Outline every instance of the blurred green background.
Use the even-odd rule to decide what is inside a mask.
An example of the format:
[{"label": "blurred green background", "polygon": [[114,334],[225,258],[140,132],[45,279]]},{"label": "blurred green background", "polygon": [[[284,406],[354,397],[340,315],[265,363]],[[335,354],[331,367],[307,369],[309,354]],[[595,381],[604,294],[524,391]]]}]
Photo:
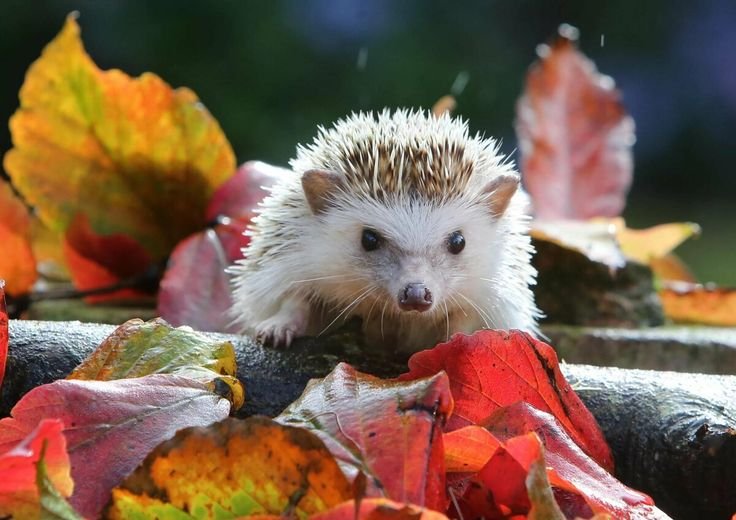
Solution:
[{"label": "blurred green background", "polygon": [[[119,68],[133,75],[152,70],[174,86],[192,87],[219,121],[241,161],[259,159],[285,166],[297,143],[310,140],[318,124],[326,125],[353,110],[403,106],[428,107],[452,89],[457,93],[458,113],[470,119],[471,129],[502,138],[505,152],[515,152],[514,109],[527,67],[535,58],[535,47],[555,34],[560,22],[572,23],[581,30],[580,48],[623,89],[625,104],[636,120],[635,178],[625,215],[631,227],[643,227],[670,221],[694,221],[703,225],[704,235],[677,250],[701,280],[736,286],[736,31],[736,0],[690,2],[661,0],[604,2],[572,1],[311,0],[221,1],[31,1],[3,0],[0,21],[0,51],[3,79],[0,83],[0,118],[7,121],[17,106],[17,94],[27,68],[62,26],[66,13],[78,9],[86,48],[100,68]],[[0,128],[0,151],[11,148],[7,123]]]}]

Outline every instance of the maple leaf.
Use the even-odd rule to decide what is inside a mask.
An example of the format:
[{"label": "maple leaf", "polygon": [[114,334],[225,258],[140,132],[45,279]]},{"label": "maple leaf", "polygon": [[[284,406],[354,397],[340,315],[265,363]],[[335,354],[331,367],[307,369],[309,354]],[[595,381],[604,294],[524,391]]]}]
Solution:
[{"label": "maple leaf", "polygon": [[441,511],[447,506],[444,488],[444,466],[441,425],[453,408],[446,375],[437,374],[425,379],[403,382],[383,380],[358,372],[347,364],[341,363],[324,379],[310,381],[300,398],[275,419],[284,424],[301,426],[315,433],[335,456],[344,472],[352,479],[361,471],[368,478],[366,496],[382,496]]},{"label": "maple leaf", "polygon": [[[255,417],[244,420],[228,419],[206,428],[189,428],[181,431],[172,439],[157,447],[137,470],[118,488],[114,489],[109,518],[153,517],[162,518],[218,518],[255,515],[279,515],[303,517],[324,511],[352,498],[351,487],[324,444],[312,433],[304,429],[285,426],[265,417]],[[187,511],[194,516],[184,515]]]},{"label": "maple leaf", "polygon": [[0,179],[0,242],[2,249],[0,256],[0,278],[5,280],[5,289],[9,295],[17,296],[29,292],[36,279],[35,257],[32,250],[30,234],[31,220],[28,210],[21,200],[19,200],[8,183]]},{"label": "maple leaf", "polygon": [[217,189],[208,205],[206,217],[213,227],[195,234],[182,241],[173,251],[165,274],[161,281],[158,299],[158,313],[173,325],[189,325],[197,330],[235,332],[229,312],[232,302],[230,282],[226,269],[243,256],[242,250],[248,245],[250,238],[244,234],[258,204],[266,194],[265,189],[274,184],[279,177],[290,173],[290,171],[260,162],[253,161],[243,164],[232,177]]},{"label": "maple leaf", "polygon": [[633,119],[626,114],[612,79],[598,73],[593,63],[576,49],[577,30],[563,24],[560,29],[560,36],[549,46],[540,46],[540,59],[529,69],[524,92],[517,104],[516,129],[520,153],[520,163],[524,184],[531,196],[536,217],[546,219],[584,219],[601,216],[616,217],[622,212],[632,177],[633,162],[631,148],[635,140]]},{"label": "maple leaf", "polygon": [[55,417],[63,423],[71,465],[71,474],[76,486],[69,503],[85,517],[96,517],[109,498],[110,490],[142,462],[147,454],[161,442],[172,437],[177,430],[190,426],[204,426],[223,419],[229,415],[230,403],[209,391],[204,385],[185,377],[157,374],[139,378],[110,381],[92,381],[62,380],[35,388],[26,394],[11,411],[11,417],[0,420],[0,453],[10,449],[37,427],[44,418]]},{"label": "maple leaf", "polygon": [[588,411],[560,372],[557,357],[552,347],[520,331],[481,330],[471,335],[457,334],[448,342],[415,354],[409,359],[409,372],[400,376],[400,380],[410,380],[435,374],[444,370],[448,377],[455,409],[446,426],[446,431],[480,423],[497,409],[522,401],[555,415],[572,439],[604,467],[612,470],[613,462],[610,450],[592,414]]},{"label": "maple leaf", "polygon": [[158,77],[149,73],[134,79],[117,70],[102,71],[95,65],[82,46],[79,29],[74,15],[70,15],[58,36],[47,45],[39,59],[31,65],[20,93],[20,107],[10,120],[13,148],[5,155],[4,166],[14,185],[28,203],[35,207],[43,223],[53,229],[64,233],[81,214],[97,235],[124,235],[139,245],[154,262],[163,261],[180,240],[205,226],[206,205],[215,190],[235,172],[234,154],[218,124],[188,88],[173,89]]}]

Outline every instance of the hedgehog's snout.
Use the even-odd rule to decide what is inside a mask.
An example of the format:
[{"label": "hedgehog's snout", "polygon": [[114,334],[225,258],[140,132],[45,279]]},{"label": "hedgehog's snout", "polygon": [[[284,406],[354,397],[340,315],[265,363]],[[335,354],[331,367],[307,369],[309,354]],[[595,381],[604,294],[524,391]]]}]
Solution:
[{"label": "hedgehog's snout", "polygon": [[427,311],[431,308],[433,301],[433,297],[431,292],[424,283],[409,283],[404,288],[399,291],[398,298],[398,304],[401,309],[405,311],[415,310],[421,312]]}]

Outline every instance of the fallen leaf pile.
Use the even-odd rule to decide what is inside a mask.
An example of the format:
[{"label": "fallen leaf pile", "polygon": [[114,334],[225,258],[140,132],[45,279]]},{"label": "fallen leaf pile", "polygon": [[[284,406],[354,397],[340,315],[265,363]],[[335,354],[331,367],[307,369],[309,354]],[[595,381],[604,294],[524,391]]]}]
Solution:
[{"label": "fallen leaf pile", "polygon": [[[242,400],[243,388],[233,376],[236,370],[231,344],[211,342],[187,328],[173,328],[158,319],[145,323],[135,320],[118,327],[67,379],[40,386],[26,394],[0,424],[0,514],[39,519],[47,508],[62,511],[61,518],[276,518],[286,516],[315,519],[373,518],[587,518],[604,514],[618,519],[667,518],[647,496],[624,486],[611,475],[614,461],[597,424],[562,375],[552,348],[522,332],[481,331],[471,336],[459,334],[446,343],[412,356],[407,373],[394,380],[379,379],[341,363],[325,378],[311,381],[301,396],[276,418],[252,417],[244,420],[226,417]],[[225,386],[229,400],[214,392]],[[208,385],[215,379],[224,379],[227,385]]]}]

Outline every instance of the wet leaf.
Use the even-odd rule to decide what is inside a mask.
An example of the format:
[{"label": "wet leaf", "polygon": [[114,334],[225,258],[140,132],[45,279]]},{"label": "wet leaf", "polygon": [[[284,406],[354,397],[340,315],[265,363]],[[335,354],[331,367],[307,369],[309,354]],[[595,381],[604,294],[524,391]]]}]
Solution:
[{"label": "wet leaf", "polygon": [[[447,516],[439,512],[423,508],[410,504],[398,502],[383,498],[369,498],[360,501],[359,511],[357,513],[357,518],[364,520],[447,520]],[[356,520],[356,510],[355,501],[351,500],[340,505],[328,511],[312,516],[309,520]]]},{"label": "wet leaf", "polygon": [[0,420],[0,453],[7,451],[28,435],[44,418],[54,417],[63,422],[75,488],[70,502],[84,517],[95,517],[106,503],[111,489],[135,468],[155,446],[172,437],[177,430],[191,426],[205,426],[228,417],[230,402],[212,393],[200,383],[178,376],[157,374],[140,378],[111,381],[86,381],[62,380],[35,388],[26,394],[11,411],[11,417]]},{"label": "wet leaf", "polygon": [[215,189],[230,177],[235,169],[234,155],[218,124],[201,104],[193,92],[185,88],[173,89],[158,77],[148,72],[134,79],[117,70],[101,71],[92,61],[82,46],[79,27],[72,14],[56,38],[46,46],[41,56],[30,68],[20,92],[20,107],[10,120],[14,148],[5,155],[4,165],[15,186],[27,201],[34,206],[45,224],[63,232],[79,214],[86,216],[96,235],[124,234],[140,245],[154,261],[162,261],[181,239],[204,227],[207,204]]},{"label": "wet leaf", "polygon": [[242,251],[249,243],[249,238],[244,233],[254,213],[254,209],[267,193],[264,188],[268,188],[289,171],[260,162],[253,161],[243,164],[235,174],[214,193],[207,210],[207,219],[212,228],[189,237],[178,245],[172,253],[167,270],[161,282],[158,301],[158,313],[174,325],[186,324],[199,330],[229,332],[237,331],[228,312],[232,303],[230,281],[225,269],[243,256]]},{"label": "wet leaf", "polygon": [[32,250],[30,234],[31,220],[28,210],[21,200],[17,198],[9,184],[0,178],[0,242],[2,249],[0,256],[0,279],[4,279],[6,283],[5,289],[8,294],[16,296],[28,293],[36,280],[36,261]]},{"label": "wet leaf", "polygon": [[118,379],[140,377],[153,374],[172,374],[183,375],[206,384],[210,391],[215,391],[216,381],[221,381],[230,387],[230,398],[235,410],[243,405],[245,391],[236,377],[237,371],[234,348],[230,342],[212,340],[186,327],[174,328],[160,318],[145,322],[139,319],[133,319],[118,327],[92,354],[73,370],[67,379],[74,379],[108,381]]},{"label": "wet leaf", "polygon": [[730,288],[721,288],[711,285],[704,285],[681,282],[668,282],[659,293],[666,316],[676,322],[691,323],[720,326],[736,326],[736,289]]},{"label": "wet leaf", "polygon": [[626,113],[612,79],[599,73],[593,63],[576,49],[577,31],[569,26],[561,26],[560,35],[550,46],[540,46],[539,59],[529,70],[524,91],[517,105],[516,131],[520,150],[520,163],[524,184],[531,196],[536,217],[544,219],[586,219],[599,216],[616,217],[622,212],[632,177],[633,162],[631,148],[635,140],[633,120]]},{"label": "wet leaf", "polygon": [[[66,441],[62,433],[63,423],[56,419],[44,419],[38,425],[16,444],[8,449],[0,449],[0,516],[10,515],[16,518],[38,518],[41,513],[43,489],[39,493],[39,472],[44,484],[59,494],[59,498],[70,496],[74,487],[70,474],[70,463],[66,448]],[[38,468],[43,461],[43,468]]]},{"label": "wet leaf", "polygon": [[513,453],[515,460],[520,461],[522,466],[528,469],[533,459],[527,458],[528,463],[523,461],[527,455],[521,456],[522,451],[514,451],[513,447],[509,448],[518,436],[524,436],[532,432],[540,437],[544,448],[549,482],[554,487],[577,495],[583,499],[593,513],[607,513],[618,519],[669,518],[654,507],[651,498],[644,494],[626,487],[580,449],[552,415],[537,409],[527,403],[520,402],[497,411],[482,424]]},{"label": "wet leaf", "polygon": [[245,420],[229,419],[206,428],[188,428],[157,448],[121,486],[113,491],[113,498],[109,512],[109,518],[167,518],[179,511],[190,512],[182,518],[227,518],[257,514],[293,516],[300,518],[327,510],[351,498],[351,487],[324,444],[312,433],[304,429],[284,426],[264,417],[256,417]]},{"label": "wet leaf", "polygon": [[[71,223],[66,232],[63,244],[64,255],[75,287],[79,290],[84,291],[111,286],[140,275],[148,270],[152,262],[147,252],[134,240],[124,234],[98,235],[91,227],[86,217],[80,214]],[[85,299],[90,303],[111,300],[140,297],[146,293],[135,289],[122,289],[98,295],[89,296]]]},{"label": "wet leaf", "polygon": [[435,374],[443,370],[447,373],[455,406],[454,411],[447,424],[446,432],[479,423],[500,408],[522,401],[554,415],[575,442],[606,468],[613,468],[611,453],[595,420],[561,374],[555,352],[550,346],[520,331],[481,330],[471,336],[457,334],[448,342],[415,354],[409,360],[409,372],[399,377],[403,381]]},{"label": "wet leaf", "polygon": [[276,420],[282,423],[304,427],[314,432],[335,456],[346,475],[352,480],[359,470],[368,477],[367,496],[381,496],[443,511],[447,504],[444,488],[444,467],[441,426],[453,408],[446,375],[434,374],[429,378],[404,382],[382,380],[359,372],[342,362],[327,377],[310,381],[300,398],[287,408]]}]

